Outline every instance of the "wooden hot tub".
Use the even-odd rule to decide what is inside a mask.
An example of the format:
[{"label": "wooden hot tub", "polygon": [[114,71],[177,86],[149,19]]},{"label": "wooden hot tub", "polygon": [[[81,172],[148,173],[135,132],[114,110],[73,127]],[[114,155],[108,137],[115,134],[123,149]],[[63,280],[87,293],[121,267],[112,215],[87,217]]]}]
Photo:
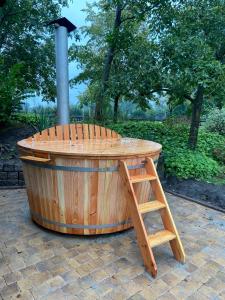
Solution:
[{"label": "wooden hot tub", "polygon": [[[45,228],[64,233],[85,235],[110,233],[124,230],[132,226],[127,207],[127,201],[124,190],[124,184],[118,172],[118,160],[126,160],[131,175],[137,175],[145,172],[144,165],[145,157],[152,157],[156,164],[162,145],[150,141],[128,138],[123,138],[115,132],[105,128],[94,125],[80,124],[71,124],[47,129],[31,137],[18,142],[19,151],[22,160],[25,180],[32,219]],[[151,193],[150,186],[147,182],[140,185],[135,185],[135,189],[139,203],[148,201]]]}]

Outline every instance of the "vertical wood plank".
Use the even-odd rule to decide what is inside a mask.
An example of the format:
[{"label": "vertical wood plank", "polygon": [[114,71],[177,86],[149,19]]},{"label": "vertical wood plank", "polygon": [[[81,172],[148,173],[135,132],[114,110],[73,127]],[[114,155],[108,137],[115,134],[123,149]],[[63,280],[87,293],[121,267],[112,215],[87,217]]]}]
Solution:
[{"label": "vertical wood plank", "polygon": [[41,140],[41,136],[39,132],[37,133],[33,136],[35,142],[36,141],[40,141]]},{"label": "vertical wood plank", "polygon": [[112,131],[112,138],[117,138],[118,136],[116,132],[114,131]]},{"label": "vertical wood plank", "polygon": [[[87,184],[84,182],[84,178],[83,173],[78,173],[77,180],[77,223],[82,225],[83,223],[84,225],[84,209],[83,200],[81,202],[80,199],[83,199],[84,196],[84,184]],[[77,160],[77,166],[82,167],[84,163],[83,160],[79,160],[78,162]],[[82,229],[79,229],[80,234],[84,234],[84,229],[80,228]]]},{"label": "vertical wood plank", "polygon": [[56,140],[56,131],[55,127],[51,127],[50,129],[49,127],[49,140],[52,141]]},{"label": "vertical wood plank", "polygon": [[95,137],[96,139],[100,139],[100,127],[97,125],[95,125]]},{"label": "vertical wood plank", "polygon": [[[84,172],[83,175],[83,217],[84,215],[83,224],[85,225],[89,225],[89,195],[90,177],[90,173],[86,172]],[[83,166],[86,168],[90,167],[90,161],[88,160],[83,160]],[[84,229],[84,234],[89,234],[89,229]]]},{"label": "vertical wood plank", "polygon": [[63,126],[63,139],[66,140],[70,140],[70,128],[68,124],[64,125]]},{"label": "vertical wood plank", "polygon": [[94,139],[95,138],[94,129],[94,125],[90,124],[89,125],[89,137],[90,139]]},{"label": "vertical wood plank", "polygon": [[106,128],[104,127],[100,127],[100,131],[101,137],[102,139],[106,139]]},{"label": "vertical wood plank", "polygon": [[70,128],[71,138],[72,141],[76,141],[77,137],[76,126],[75,124],[70,124]]},{"label": "vertical wood plank", "polygon": [[[64,171],[58,170],[56,172],[57,180],[58,198],[59,203],[60,219],[60,223],[66,224],[65,207],[66,201],[65,203],[64,181]],[[66,234],[66,229],[65,227],[61,227],[62,232],[65,232]],[[61,164],[64,162],[60,160],[62,159],[58,159],[58,163]]]},{"label": "vertical wood plank", "polygon": [[42,131],[41,130],[41,134],[40,139],[43,141],[48,141],[49,139],[48,129],[46,129]]},{"label": "vertical wood plank", "polygon": [[112,135],[112,133],[111,129],[108,129],[107,127],[106,132],[107,139],[111,139]]},{"label": "vertical wood plank", "polygon": [[76,124],[77,136],[78,139],[83,139],[83,128],[82,124]]},{"label": "vertical wood plank", "polygon": [[57,140],[63,140],[63,133],[62,126],[59,125],[57,126],[56,127]]},{"label": "vertical wood plank", "polygon": [[89,129],[88,124],[83,124],[83,138],[85,139],[89,139]]},{"label": "vertical wood plank", "polygon": [[[89,219],[88,221],[90,225],[96,225],[97,223],[98,200],[98,181],[99,179],[98,172],[92,172],[90,175],[90,194],[89,215]],[[99,160],[93,160],[91,164],[92,168],[98,168],[99,166]],[[96,229],[90,229],[89,232],[91,234],[97,234]]]}]

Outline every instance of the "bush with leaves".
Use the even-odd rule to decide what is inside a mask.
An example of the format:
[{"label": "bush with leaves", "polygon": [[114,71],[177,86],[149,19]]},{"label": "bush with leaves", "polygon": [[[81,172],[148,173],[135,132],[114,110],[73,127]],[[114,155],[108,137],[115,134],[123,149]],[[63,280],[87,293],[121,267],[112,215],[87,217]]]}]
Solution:
[{"label": "bush with leaves", "polygon": [[54,107],[48,107],[36,106],[32,111],[32,112],[27,113],[21,112],[13,114],[11,120],[15,121],[33,126],[37,131],[40,131],[53,126],[56,122],[56,108]]},{"label": "bush with leaves", "polygon": [[[2,68],[0,68],[0,122],[1,125],[5,125],[8,121],[13,112],[19,109],[20,109],[21,101],[25,98],[25,94],[21,93],[21,89],[20,88],[23,84],[23,80],[20,75],[21,69],[21,64],[16,64],[11,67],[10,71],[6,75],[2,70]],[[4,61],[2,59],[0,62],[0,67],[3,65]]]},{"label": "bush with leaves", "polygon": [[216,109],[212,110],[208,115],[208,116],[204,125],[203,126],[207,131],[211,132],[215,132],[225,136],[225,108],[220,109],[222,110]]},{"label": "bush with leaves", "polygon": [[222,160],[214,154],[215,149],[223,149],[225,144],[225,138],[218,134],[210,133],[201,129],[199,133],[199,138],[196,152],[192,151],[187,148],[188,134],[189,130],[188,126],[184,124],[180,125],[168,125],[167,123],[159,122],[141,121],[139,122],[127,122],[111,125],[110,127],[118,132],[123,136],[152,140],[161,144],[162,144],[165,164],[165,170],[167,175],[174,175],[180,178],[192,178],[204,180],[209,180],[215,176],[219,175],[222,169],[220,165]]},{"label": "bush with leaves", "polygon": [[169,175],[174,175],[179,178],[183,178],[185,179],[190,178],[194,178],[204,180],[210,180],[213,176],[217,176],[220,171],[220,167],[217,161],[203,153],[196,151],[192,151],[188,149],[184,149],[176,149],[176,152],[172,149],[166,152],[165,158],[165,162],[166,170]]}]

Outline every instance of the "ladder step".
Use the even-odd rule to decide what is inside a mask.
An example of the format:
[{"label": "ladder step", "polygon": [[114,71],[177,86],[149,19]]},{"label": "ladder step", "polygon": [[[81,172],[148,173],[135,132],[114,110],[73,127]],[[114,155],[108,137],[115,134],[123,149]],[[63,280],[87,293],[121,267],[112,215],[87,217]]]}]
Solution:
[{"label": "ladder step", "polygon": [[157,177],[152,175],[146,174],[139,174],[141,175],[136,175],[130,176],[130,180],[132,183],[136,183],[141,182],[155,180],[156,178]]},{"label": "ladder step", "polygon": [[144,203],[138,205],[139,211],[142,214],[158,210],[166,207],[165,204],[157,200],[153,200],[155,201],[151,201]]},{"label": "ladder step", "polygon": [[148,236],[148,239],[151,247],[155,247],[159,245],[163,244],[176,238],[176,235],[173,233],[167,230],[163,230],[158,232],[157,232],[154,234]]}]

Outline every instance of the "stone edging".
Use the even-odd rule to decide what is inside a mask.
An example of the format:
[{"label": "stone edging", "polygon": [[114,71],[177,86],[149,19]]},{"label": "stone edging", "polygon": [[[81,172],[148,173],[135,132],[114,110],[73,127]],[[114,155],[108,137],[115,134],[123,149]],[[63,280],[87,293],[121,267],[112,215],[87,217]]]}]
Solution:
[{"label": "stone edging", "polygon": [[8,163],[0,162],[0,187],[4,187],[4,188],[8,186],[16,187],[20,187],[25,185],[24,180],[22,168],[22,166],[14,163]]},{"label": "stone edging", "polygon": [[197,200],[187,196],[177,193],[167,189],[165,189],[165,193],[166,192],[172,195],[183,198],[185,200],[196,203],[203,206],[208,208],[213,209],[220,212],[225,213],[225,209],[219,207],[208,203],[203,201]]}]

